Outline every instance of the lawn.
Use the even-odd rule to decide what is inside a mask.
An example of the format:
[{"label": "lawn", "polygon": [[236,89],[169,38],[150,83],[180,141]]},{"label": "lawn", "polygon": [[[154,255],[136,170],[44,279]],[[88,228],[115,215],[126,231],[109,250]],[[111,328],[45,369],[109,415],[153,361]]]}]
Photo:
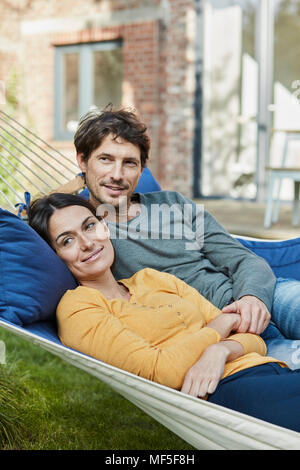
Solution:
[{"label": "lawn", "polygon": [[6,343],[6,364],[0,366],[0,449],[47,450],[193,450],[191,446],[126,400],[96,378],[68,364],[44,350],[0,328],[0,339]]}]

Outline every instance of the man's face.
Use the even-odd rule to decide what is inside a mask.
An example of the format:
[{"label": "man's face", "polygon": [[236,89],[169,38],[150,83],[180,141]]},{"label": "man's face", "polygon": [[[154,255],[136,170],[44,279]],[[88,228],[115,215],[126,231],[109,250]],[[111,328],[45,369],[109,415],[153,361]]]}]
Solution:
[{"label": "man's face", "polygon": [[140,148],[119,137],[116,140],[112,134],[108,134],[103,140],[100,146],[92,152],[86,163],[82,158],[81,153],[76,156],[81,169],[86,175],[86,182],[90,192],[90,201],[96,207],[100,204],[110,204],[117,208],[122,200],[127,199],[129,200],[135,189],[142,171]]}]

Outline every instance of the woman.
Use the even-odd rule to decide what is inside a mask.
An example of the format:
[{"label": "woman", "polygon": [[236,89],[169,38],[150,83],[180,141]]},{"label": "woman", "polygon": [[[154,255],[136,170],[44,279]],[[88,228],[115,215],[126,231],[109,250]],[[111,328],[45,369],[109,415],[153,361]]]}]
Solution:
[{"label": "woman", "polygon": [[96,216],[95,210],[89,202],[78,196],[63,194],[53,194],[33,202],[29,212],[29,223],[50,245],[67,265],[79,284],[75,290],[67,291],[59,303],[57,310],[59,337],[65,345],[125,370],[181,391],[294,430],[300,431],[300,370],[292,371],[277,360],[266,356],[266,347],[261,337],[248,333],[236,334],[240,321],[239,314],[223,314],[194,289],[172,275],[147,268],[140,271],[129,279],[116,280],[111,271],[114,258],[114,251],[109,238],[109,231],[104,221]]}]

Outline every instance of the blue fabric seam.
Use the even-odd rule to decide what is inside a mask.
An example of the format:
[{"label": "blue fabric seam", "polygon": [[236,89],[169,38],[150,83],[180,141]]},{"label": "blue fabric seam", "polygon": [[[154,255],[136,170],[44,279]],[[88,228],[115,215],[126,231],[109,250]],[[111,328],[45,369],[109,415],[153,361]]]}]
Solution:
[{"label": "blue fabric seam", "polygon": [[[276,248],[281,250],[284,249],[300,245],[300,241],[299,238],[297,238],[289,240],[280,240],[271,242],[265,241],[259,241],[255,240],[254,242],[250,240],[245,240],[238,238],[237,239],[245,246],[250,246],[254,244],[259,249],[263,250],[267,250]],[[263,244],[268,244],[268,246],[263,246]],[[276,246],[277,244],[282,246]]]}]

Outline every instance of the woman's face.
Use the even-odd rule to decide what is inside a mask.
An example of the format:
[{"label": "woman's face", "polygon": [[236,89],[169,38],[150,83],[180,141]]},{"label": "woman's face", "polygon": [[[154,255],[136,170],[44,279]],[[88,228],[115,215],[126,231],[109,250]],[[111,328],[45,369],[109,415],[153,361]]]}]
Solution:
[{"label": "woman's face", "polygon": [[49,221],[49,233],[52,246],[58,255],[66,264],[76,279],[80,282],[87,280],[94,280],[111,268],[114,258],[114,251],[109,238],[109,231],[105,223],[97,219],[88,208],[75,205],[55,210]]}]

